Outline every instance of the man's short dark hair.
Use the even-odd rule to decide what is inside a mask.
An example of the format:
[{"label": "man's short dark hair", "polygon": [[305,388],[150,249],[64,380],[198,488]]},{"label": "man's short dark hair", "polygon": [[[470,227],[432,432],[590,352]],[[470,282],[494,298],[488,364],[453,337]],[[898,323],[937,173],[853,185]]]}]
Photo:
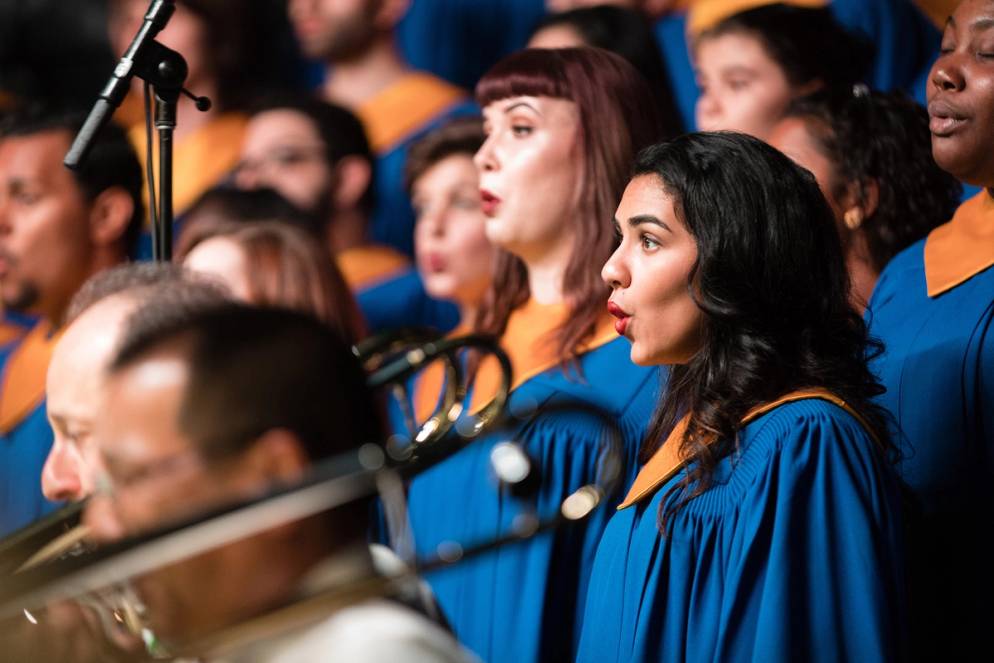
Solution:
[{"label": "man's short dark hair", "polygon": [[[325,153],[328,164],[332,167],[341,159],[348,156],[360,157],[370,164],[371,174],[376,162],[367,137],[360,120],[350,111],[343,107],[323,101],[311,95],[299,93],[279,93],[264,98],[253,106],[250,112],[252,116],[271,111],[286,110],[299,113],[309,119],[314,125],[325,147]],[[373,182],[375,178],[371,176],[369,185],[359,202],[367,213],[372,210],[375,192]]]},{"label": "man's short dark hair", "polygon": [[219,219],[234,225],[262,221],[274,221],[287,222],[317,236],[322,234],[326,220],[299,208],[272,188],[265,187],[250,189],[239,189],[225,184],[207,190],[189,207],[184,215],[184,223],[192,226],[203,218]]},{"label": "man's short dark hair", "polygon": [[472,158],[485,141],[482,117],[461,117],[452,120],[427,134],[410,147],[404,172],[404,184],[409,194],[412,189],[415,181],[436,164],[453,155],[464,155]]},{"label": "man's short dark hair", "polygon": [[170,346],[184,355],[189,367],[189,380],[181,402],[178,427],[204,455],[217,456],[244,451],[260,436],[270,430],[284,429],[295,433],[313,463],[382,439],[384,429],[378,407],[366,384],[365,374],[350,346],[336,331],[309,315],[282,309],[250,307],[242,304],[228,303],[190,314],[146,316],[141,308],[130,317],[117,355],[109,369],[112,374],[126,369],[156,351]]},{"label": "man's short dark hair", "polygon": [[[133,204],[133,213],[120,240],[125,255],[132,255],[136,247],[143,227],[144,213],[143,198],[143,178],[141,166],[124,130],[112,122],[96,134],[87,157],[72,174],[88,202],[94,201],[101,193],[113,187],[119,187],[126,191]],[[56,111],[34,108],[29,108],[6,115],[0,125],[0,140],[11,137],[29,136],[50,131],[67,131],[72,139],[82,126],[86,116],[72,111]]]},{"label": "man's short dark hair", "polygon": [[232,299],[217,281],[203,278],[178,265],[162,262],[137,262],[123,264],[101,271],[84,283],[71,300],[66,315],[66,322],[70,323],[92,306],[105,298],[125,293],[143,301],[144,308],[186,312],[219,304]]}]

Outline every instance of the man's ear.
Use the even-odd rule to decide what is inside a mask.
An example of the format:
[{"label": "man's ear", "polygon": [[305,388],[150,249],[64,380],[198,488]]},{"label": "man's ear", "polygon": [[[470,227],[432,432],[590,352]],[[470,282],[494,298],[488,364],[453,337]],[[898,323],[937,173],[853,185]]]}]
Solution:
[{"label": "man's ear", "polygon": [[131,220],[134,210],[134,203],[131,197],[124,188],[115,186],[107,189],[100,193],[91,205],[90,218],[90,238],[95,246],[105,247],[121,241]]},{"label": "man's ear", "polygon": [[294,433],[286,429],[277,428],[264,433],[253,443],[244,459],[244,465],[256,479],[263,479],[270,483],[289,483],[299,480],[311,465],[310,460],[299,437]]},{"label": "man's ear", "polygon": [[380,30],[392,32],[407,12],[410,6],[410,0],[381,0],[381,3],[373,18],[374,25]]},{"label": "man's ear", "polygon": [[347,210],[356,207],[369,188],[372,176],[372,168],[370,162],[360,156],[346,156],[339,160],[334,168],[334,183],[335,181],[333,204],[335,210]]}]

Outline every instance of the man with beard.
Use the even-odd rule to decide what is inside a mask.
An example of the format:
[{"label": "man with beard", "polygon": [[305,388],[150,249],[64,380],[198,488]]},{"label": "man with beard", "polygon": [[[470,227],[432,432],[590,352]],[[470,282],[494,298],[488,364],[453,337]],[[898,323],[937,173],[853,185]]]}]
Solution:
[{"label": "man with beard", "polygon": [[87,161],[75,172],[68,171],[61,163],[81,122],[79,117],[64,115],[21,115],[9,118],[0,131],[0,299],[5,310],[30,316],[36,322],[23,338],[0,351],[0,536],[38,519],[55,506],[43,498],[40,483],[42,467],[52,443],[52,431],[46,419],[45,382],[48,362],[64,321],[66,309],[75,292],[91,275],[125,260],[140,231],[142,221],[141,168],[123,132],[112,125],[98,135]]},{"label": "man with beard", "polygon": [[409,145],[418,137],[455,113],[468,112],[471,108],[464,91],[426,72],[414,71],[402,58],[397,47],[395,29],[407,10],[410,0],[289,0],[288,7],[290,19],[304,54],[326,64],[326,78],[322,91],[323,96],[354,111],[363,122],[376,158],[376,207],[371,226],[372,238],[412,254],[413,213],[402,180],[402,171]]},{"label": "man with beard", "polygon": [[[256,106],[249,119],[240,162],[235,171],[235,184],[244,189],[271,188],[312,217],[320,226],[319,232],[356,298],[371,332],[405,326],[427,326],[447,330],[455,325],[457,314],[450,304],[429,299],[418,275],[407,257],[394,249],[370,240],[367,227],[373,206],[375,161],[361,122],[348,109],[308,96],[284,95],[265,100]],[[196,205],[190,215],[192,228],[198,216]]]}]

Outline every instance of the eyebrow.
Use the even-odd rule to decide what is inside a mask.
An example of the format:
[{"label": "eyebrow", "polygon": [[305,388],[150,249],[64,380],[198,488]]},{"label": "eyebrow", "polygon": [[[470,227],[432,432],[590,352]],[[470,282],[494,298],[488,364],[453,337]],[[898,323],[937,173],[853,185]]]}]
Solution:
[{"label": "eyebrow", "polygon": [[628,223],[629,227],[635,228],[635,227],[646,224],[650,224],[658,226],[667,231],[672,232],[672,229],[667,224],[657,217],[645,214],[647,215],[637,215],[629,218]]},{"label": "eyebrow", "polygon": [[527,108],[540,115],[542,113],[528,103],[522,101],[513,104],[504,109],[504,114],[509,113],[515,109],[519,107],[523,107]]},{"label": "eyebrow", "polygon": [[971,30],[975,32],[987,30],[994,27],[994,18],[980,18],[970,24]]}]

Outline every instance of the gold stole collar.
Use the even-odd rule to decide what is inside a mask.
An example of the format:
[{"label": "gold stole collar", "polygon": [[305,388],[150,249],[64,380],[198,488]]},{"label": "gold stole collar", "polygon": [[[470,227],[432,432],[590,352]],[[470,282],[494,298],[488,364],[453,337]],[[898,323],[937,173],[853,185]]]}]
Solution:
[{"label": "gold stole collar", "polygon": [[0,433],[7,435],[41,404],[45,398],[47,370],[54,346],[60,335],[51,333],[51,326],[46,322],[39,322],[16,347],[7,361],[0,379]]},{"label": "gold stole collar", "polygon": [[[626,508],[648,497],[680,471],[687,461],[679,456],[679,447],[688,425],[689,415],[679,421],[664,443],[642,468],[636,478],[625,499],[616,509],[620,510]],[[861,418],[839,397],[824,389],[814,388],[792,392],[772,402],[757,406],[746,414],[741,423],[744,426],[764,414],[784,404],[805,399],[822,399],[839,406],[854,416],[865,426]]]}]

